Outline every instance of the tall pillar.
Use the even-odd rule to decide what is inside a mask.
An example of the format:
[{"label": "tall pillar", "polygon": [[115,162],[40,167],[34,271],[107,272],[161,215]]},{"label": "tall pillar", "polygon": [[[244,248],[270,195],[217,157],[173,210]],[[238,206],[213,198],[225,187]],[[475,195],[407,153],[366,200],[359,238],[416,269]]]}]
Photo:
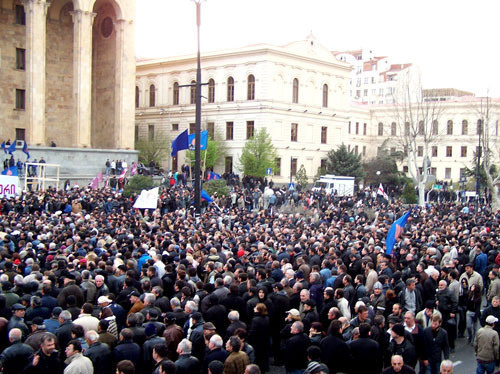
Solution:
[{"label": "tall pillar", "polygon": [[46,21],[47,9],[50,4],[43,0],[23,0],[26,17],[26,109],[28,124],[28,140],[31,144],[38,145],[45,145],[46,141],[45,136],[45,101],[46,51]]},{"label": "tall pillar", "polygon": [[115,93],[115,143],[115,148],[124,149],[134,149],[135,129],[135,42],[134,25],[133,21],[118,19],[116,22],[116,30],[117,34],[116,41],[116,71],[115,79],[117,89]]},{"label": "tall pillar", "polygon": [[74,40],[73,63],[73,78],[74,122],[76,139],[74,144],[78,147],[91,147],[91,98],[92,76],[92,29],[93,23],[96,13],[79,10],[75,10],[72,14],[74,25]]}]

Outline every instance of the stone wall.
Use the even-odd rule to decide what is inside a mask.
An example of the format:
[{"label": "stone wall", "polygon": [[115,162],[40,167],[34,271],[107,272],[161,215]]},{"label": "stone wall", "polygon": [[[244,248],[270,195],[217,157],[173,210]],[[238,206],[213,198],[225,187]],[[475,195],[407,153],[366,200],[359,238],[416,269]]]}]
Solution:
[{"label": "stone wall", "polygon": [[0,9],[0,114],[0,139],[15,139],[15,128],[26,128],[26,118],[24,110],[16,110],[16,89],[25,89],[26,76],[25,71],[16,69],[16,48],[26,48],[25,43],[25,26],[15,24],[15,11],[11,9]]},{"label": "stone wall", "polygon": [[48,145],[53,140],[64,147],[70,147],[75,141],[75,132],[73,126],[73,110],[74,102],[72,93],[73,87],[73,23],[67,7],[60,20],[47,19],[47,36],[46,41],[47,45],[46,62],[46,140]]}]

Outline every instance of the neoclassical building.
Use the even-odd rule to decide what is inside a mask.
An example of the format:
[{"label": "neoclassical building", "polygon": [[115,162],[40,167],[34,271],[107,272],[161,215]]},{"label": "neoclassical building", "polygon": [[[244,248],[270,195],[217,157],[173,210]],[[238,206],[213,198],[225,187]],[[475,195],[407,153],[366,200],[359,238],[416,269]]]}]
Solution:
[{"label": "neoclassical building", "polygon": [[[303,164],[309,176],[314,176],[319,166],[324,162],[327,152],[340,143],[348,141],[346,129],[349,119],[349,65],[336,59],[330,51],[319,43],[312,35],[306,39],[283,46],[254,45],[238,49],[202,54],[201,62],[203,83],[202,92],[202,128],[225,141],[227,154],[216,167],[217,172],[240,172],[239,157],[246,141],[261,128],[266,128],[277,150],[279,170],[273,170],[274,180],[286,182]],[[140,137],[152,138],[159,134],[167,134],[171,140],[186,129],[194,133],[195,103],[194,86],[190,87],[196,76],[196,59],[194,55],[137,61],[136,94],[136,139]],[[184,161],[185,152],[181,151],[177,156],[166,161],[166,168],[176,170]]]},{"label": "neoclassical building", "polygon": [[[340,60],[338,53],[329,51],[311,35],[306,39],[283,46],[259,45],[202,54],[202,123],[202,127],[226,142],[227,154],[214,169],[221,173],[227,171],[242,172],[238,161],[245,142],[260,128],[266,127],[278,152],[280,171],[272,177],[274,181],[284,183],[303,165],[311,181],[325,161],[328,152],[343,143],[351,150],[367,159],[375,157],[380,147],[385,146],[390,152],[403,151],[399,138],[402,126],[398,125],[397,104],[392,103],[374,104],[351,101],[350,88],[353,65]],[[159,134],[165,134],[172,140],[185,129],[194,132],[195,104],[194,85],[196,74],[196,55],[137,61],[135,138],[153,138]],[[427,99],[439,101],[440,113],[436,129],[439,135],[430,147],[430,172],[439,180],[458,182],[466,167],[471,168],[478,141],[477,122],[484,116],[485,100],[457,90],[427,90]],[[500,118],[500,99],[489,99],[489,125],[491,138],[494,144],[498,137],[498,122]],[[182,150],[176,158],[165,160],[165,168],[176,170],[186,161]],[[398,73],[389,81],[391,96],[397,86]],[[401,170],[408,172],[408,163],[404,159],[400,164]],[[499,149],[494,149],[494,158],[499,159]],[[424,159],[418,152],[417,161]]]},{"label": "neoclassical building", "polygon": [[0,99],[0,139],[26,140],[30,146],[47,146],[53,141],[59,146],[73,148],[133,149],[135,60],[134,37],[135,0],[0,0],[0,57],[1,65],[0,84],[2,92]]}]

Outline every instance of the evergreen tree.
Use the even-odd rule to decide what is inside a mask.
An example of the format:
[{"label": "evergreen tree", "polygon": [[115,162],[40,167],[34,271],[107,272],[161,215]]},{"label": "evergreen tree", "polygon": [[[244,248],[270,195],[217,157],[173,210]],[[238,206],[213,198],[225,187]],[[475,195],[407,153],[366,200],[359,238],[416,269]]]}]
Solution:
[{"label": "evergreen tree", "polygon": [[269,168],[276,170],[276,166],[277,152],[271,141],[270,135],[267,132],[263,127],[257,134],[246,142],[240,157],[240,163],[243,169],[243,174],[246,176],[250,176],[264,178],[266,175],[266,169]]},{"label": "evergreen tree", "polygon": [[300,185],[303,190],[307,189],[308,181],[308,177],[304,166],[303,163],[297,172],[295,178],[296,182]]},{"label": "evergreen tree", "polygon": [[358,179],[363,178],[364,174],[361,161],[361,155],[357,155],[352,151],[348,151],[346,146],[342,143],[337,150],[332,150],[327,154],[326,169],[327,174],[332,174],[342,176],[352,176]]}]

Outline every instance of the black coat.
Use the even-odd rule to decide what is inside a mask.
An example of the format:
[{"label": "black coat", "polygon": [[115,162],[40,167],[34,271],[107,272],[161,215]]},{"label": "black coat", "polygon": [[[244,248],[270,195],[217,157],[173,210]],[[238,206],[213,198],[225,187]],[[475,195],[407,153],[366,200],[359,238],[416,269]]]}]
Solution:
[{"label": "black coat", "polygon": [[67,346],[69,341],[72,340],[71,330],[74,324],[70,321],[65,321],[64,323],[60,325],[60,327],[56,329],[55,334],[57,338],[59,349],[60,351],[64,352],[64,351]]},{"label": "black coat", "polygon": [[387,359],[387,364],[390,365],[390,358],[394,355],[399,355],[403,357],[404,363],[414,368],[416,364],[417,358],[416,349],[413,343],[405,336],[405,338],[402,343],[398,345],[394,339],[390,343],[388,348],[389,352]]},{"label": "black coat", "polygon": [[217,360],[223,363],[225,361],[229,354],[227,351],[221,348],[216,348],[218,349],[211,350],[206,352],[202,366],[202,374],[207,374],[208,372],[208,366],[212,361]]},{"label": "black coat", "polygon": [[268,370],[268,358],[270,343],[270,326],[269,317],[257,315],[252,320],[249,328],[248,335],[248,343],[254,347],[255,353],[255,362],[260,368],[262,372]]},{"label": "black coat", "polygon": [[218,334],[222,336],[227,326],[227,321],[228,323],[227,316],[228,312],[225,306],[217,304],[210,307],[204,315],[205,321],[212,322],[215,326]]},{"label": "black coat", "polygon": [[199,373],[200,371],[200,364],[199,360],[195,357],[188,354],[182,354],[184,355],[180,355],[178,359],[175,363],[176,369],[177,367],[176,374],[188,374]]},{"label": "black coat", "polygon": [[0,359],[3,365],[3,373],[8,374],[17,374],[22,373],[25,367],[29,364],[29,360],[32,356],[34,351],[28,344],[24,344],[20,341],[18,341],[13,344],[4,350],[0,355]]},{"label": "black coat", "polygon": [[55,351],[49,356],[47,356],[39,349],[34,355],[40,355],[38,365],[34,366],[32,364],[33,355],[30,359],[30,364],[26,368],[24,372],[26,374],[48,374],[46,373],[55,374],[61,374],[63,371],[63,367],[59,358],[59,352]]},{"label": "black coat", "polygon": [[380,345],[375,341],[369,338],[360,338],[349,343],[350,350],[353,358],[353,368],[352,372],[356,373],[373,374],[379,374],[382,368],[382,363]]},{"label": "black coat", "polygon": [[352,361],[350,350],[347,344],[343,339],[341,335],[333,334],[327,336],[321,341],[320,346],[322,353],[322,357],[321,361],[327,365],[331,374],[334,374],[338,372],[350,372],[350,369]]},{"label": "black coat", "polygon": [[303,333],[293,335],[286,343],[284,359],[285,367],[287,371],[302,370],[306,368],[308,363],[307,356],[307,349],[311,343],[309,337]]},{"label": "black coat", "polygon": [[226,307],[227,311],[230,311],[235,310],[239,312],[240,316],[240,320],[245,321],[247,320],[246,311],[246,304],[242,297],[237,294],[236,295],[231,293],[230,293],[219,303]]},{"label": "black coat", "polygon": [[112,369],[112,355],[110,350],[107,345],[100,342],[97,342],[91,345],[90,345],[84,353],[84,356],[88,357],[92,362],[94,369],[94,373],[98,374],[110,373]]},{"label": "black coat", "polygon": [[428,360],[432,362],[440,362],[442,353],[444,354],[444,358],[447,359],[449,358],[450,351],[448,339],[448,334],[444,328],[439,328],[438,332],[435,338],[431,327],[429,327],[424,330],[424,338],[427,355]]},{"label": "black coat", "polygon": [[114,365],[123,360],[129,360],[133,363],[137,373],[141,372],[139,368],[141,364],[141,349],[138,344],[134,343],[132,340],[124,340],[119,342],[113,351],[113,361]]},{"label": "black coat", "polygon": [[[416,287],[414,291],[415,293],[415,303],[416,305],[415,314],[423,309],[424,306],[422,296],[420,290]],[[400,292],[399,297],[399,303],[404,312],[409,311],[406,307],[406,298],[407,288],[405,288]]]},{"label": "black coat", "polygon": [[284,327],[285,323],[285,319],[287,315],[286,311],[290,310],[290,300],[284,291],[283,293],[275,293],[270,295],[269,298],[273,305],[273,313],[271,323],[271,329],[275,332],[279,334],[279,331]]}]

